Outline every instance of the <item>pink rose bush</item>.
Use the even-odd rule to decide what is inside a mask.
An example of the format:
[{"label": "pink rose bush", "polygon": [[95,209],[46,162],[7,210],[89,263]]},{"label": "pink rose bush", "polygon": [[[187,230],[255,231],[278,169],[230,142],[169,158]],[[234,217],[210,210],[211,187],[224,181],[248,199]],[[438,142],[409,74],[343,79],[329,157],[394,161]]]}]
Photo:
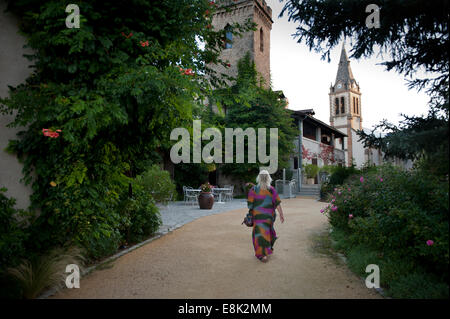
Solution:
[{"label": "pink rose bush", "polygon": [[[333,230],[332,234],[340,234],[335,239],[348,238],[348,242],[342,244],[347,251],[363,247],[367,252],[376,256],[382,255],[381,263],[390,261],[396,265],[400,262],[410,265],[422,276],[426,273],[446,281],[449,263],[449,219],[448,215],[449,189],[448,181],[444,177],[440,180],[428,174],[424,174],[417,170],[406,171],[389,165],[367,169],[362,173],[354,174],[345,180],[343,185],[333,185],[332,191],[328,195],[328,204],[320,212],[327,217]],[[399,278],[410,274],[407,272],[399,274]]]}]

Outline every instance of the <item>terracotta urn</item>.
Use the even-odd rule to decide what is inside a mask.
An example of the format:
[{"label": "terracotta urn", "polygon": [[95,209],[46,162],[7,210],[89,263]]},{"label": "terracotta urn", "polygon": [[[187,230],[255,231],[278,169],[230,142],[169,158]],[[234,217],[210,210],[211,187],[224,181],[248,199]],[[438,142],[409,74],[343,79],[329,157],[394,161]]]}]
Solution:
[{"label": "terracotta urn", "polygon": [[210,192],[201,192],[198,197],[198,202],[201,210],[202,209],[212,209],[214,202],[214,197],[212,193]]}]

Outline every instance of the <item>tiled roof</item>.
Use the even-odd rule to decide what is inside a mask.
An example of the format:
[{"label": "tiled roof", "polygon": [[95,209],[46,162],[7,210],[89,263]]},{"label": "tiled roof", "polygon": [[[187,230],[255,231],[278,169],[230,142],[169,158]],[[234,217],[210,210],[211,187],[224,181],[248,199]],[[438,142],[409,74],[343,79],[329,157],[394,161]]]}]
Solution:
[{"label": "tiled roof", "polygon": [[356,84],[350,65],[350,61],[348,58],[347,53],[345,49],[345,44],[343,44],[337,73],[336,78],[335,84],[339,82],[350,85],[352,82]]},{"label": "tiled roof", "polygon": [[318,119],[313,117],[311,114],[315,114],[314,113],[313,109],[308,109],[306,110],[297,110],[299,111],[289,110],[292,112],[291,116],[296,119],[302,118],[308,120],[316,125],[326,129],[334,133],[336,138],[340,137],[344,137],[348,136],[337,129],[323,122]]}]

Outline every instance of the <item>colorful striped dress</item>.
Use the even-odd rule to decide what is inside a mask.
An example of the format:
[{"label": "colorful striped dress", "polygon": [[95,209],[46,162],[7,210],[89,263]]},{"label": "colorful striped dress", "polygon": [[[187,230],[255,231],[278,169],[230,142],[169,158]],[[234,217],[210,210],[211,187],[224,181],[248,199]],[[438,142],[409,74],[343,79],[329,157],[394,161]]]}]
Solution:
[{"label": "colorful striped dress", "polygon": [[255,252],[255,256],[259,259],[265,256],[272,254],[274,242],[277,238],[273,225],[276,217],[275,209],[281,202],[280,198],[274,187],[270,186],[270,190],[264,190],[260,189],[259,185],[255,185],[248,193],[248,208],[252,213],[254,221],[252,236],[253,244]]}]

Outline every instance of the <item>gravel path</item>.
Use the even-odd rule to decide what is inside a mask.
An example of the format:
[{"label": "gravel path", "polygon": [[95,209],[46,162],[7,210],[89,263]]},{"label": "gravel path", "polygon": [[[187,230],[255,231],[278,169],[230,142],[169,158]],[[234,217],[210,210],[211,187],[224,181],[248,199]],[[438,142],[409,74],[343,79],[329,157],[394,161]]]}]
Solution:
[{"label": "gravel path", "polygon": [[[195,298],[349,298],[381,298],[375,291],[366,288],[362,280],[328,256],[319,254],[313,247],[312,237],[326,230],[327,223],[326,218],[319,211],[325,204],[310,198],[284,199],[282,204],[286,220],[282,225],[277,218],[275,228],[279,237],[268,263],[262,263],[255,258],[251,241],[251,229],[240,224],[246,212],[245,200],[237,200],[227,204],[215,205],[215,210],[209,212],[176,204],[162,212],[164,227],[174,229],[186,221],[197,219],[115,260],[110,268],[95,271],[83,278],[78,289],[65,289],[51,298]],[[222,210],[236,209],[221,213]],[[213,213],[208,216],[200,216]]]},{"label": "gravel path", "polygon": [[247,204],[246,199],[234,199],[223,204],[219,203],[214,203],[213,208],[209,210],[199,209],[199,205],[186,204],[181,201],[167,204],[169,205],[163,206],[159,205],[162,221],[162,225],[159,230],[160,233],[164,233],[180,227],[185,224],[204,216],[212,215],[241,208],[246,208]]}]

